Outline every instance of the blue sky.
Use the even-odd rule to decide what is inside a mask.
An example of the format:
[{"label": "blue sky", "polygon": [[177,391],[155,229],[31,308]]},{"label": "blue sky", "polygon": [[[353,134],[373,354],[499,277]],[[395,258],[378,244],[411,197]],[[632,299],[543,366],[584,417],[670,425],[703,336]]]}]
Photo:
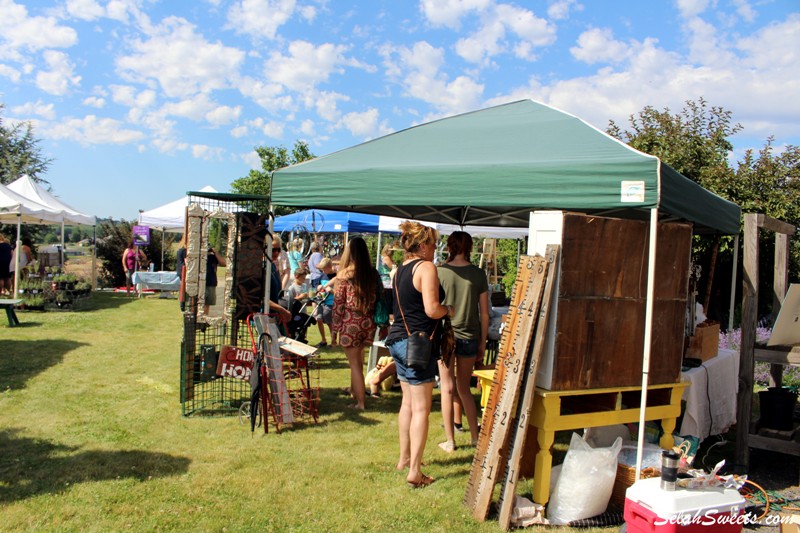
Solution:
[{"label": "blue sky", "polygon": [[38,1],[0,0],[0,101],[6,105],[2,115],[8,122],[31,121],[45,154],[54,160],[46,177],[57,196],[74,207],[96,216],[135,219],[139,209],[151,209],[208,185],[227,192],[231,182],[259,166],[254,146],[292,146],[297,139],[308,142],[314,155],[324,155],[425,121],[529,97],[569,112],[604,130],[611,118],[621,125],[646,105],[679,111],[685,101],[703,98],[730,111],[745,129],[734,138],[734,161],[748,148],[760,149],[771,135],[777,148],[800,142],[800,4],[795,0],[564,0],[508,2],[496,0],[191,0],[66,0]]}]

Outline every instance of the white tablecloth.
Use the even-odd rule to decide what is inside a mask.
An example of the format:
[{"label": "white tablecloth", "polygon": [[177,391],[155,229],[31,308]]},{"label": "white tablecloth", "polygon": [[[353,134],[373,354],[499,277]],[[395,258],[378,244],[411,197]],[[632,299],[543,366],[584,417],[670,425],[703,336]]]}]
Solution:
[{"label": "white tablecloth", "polygon": [[145,289],[151,289],[165,291],[176,291],[180,289],[180,280],[179,276],[176,272],[166,271],[152,272],[138,271],[133,274],[132,279],[138,290]]},{"label": "white tablecloth", "polygon": [[716,357],[704,362],[702,366],[681,373],[682,381],[690,382],[690,386],[685,389],[682,399],[687,402],[679,434],[699,437],[701,441],[711,435],[717,435],[726,432],[736,421],[738,380],[739,351],[720,349]]}]

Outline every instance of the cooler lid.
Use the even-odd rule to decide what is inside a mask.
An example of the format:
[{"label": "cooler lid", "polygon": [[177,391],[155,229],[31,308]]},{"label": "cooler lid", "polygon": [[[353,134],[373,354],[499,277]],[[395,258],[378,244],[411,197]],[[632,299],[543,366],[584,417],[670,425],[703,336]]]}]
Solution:
[{"label": "cooler lid", "polygon": [[640,505],[653,511],[657,516],[666,517],[679,513],[691,513],[713,509],[720,513],[743,510],[745,506],[745,500],[736,489],[716,489],[694,490],[677,488],[673,491],[662,490],[660,486],[660,478],[640,479],[626,490],[626,498]]}]

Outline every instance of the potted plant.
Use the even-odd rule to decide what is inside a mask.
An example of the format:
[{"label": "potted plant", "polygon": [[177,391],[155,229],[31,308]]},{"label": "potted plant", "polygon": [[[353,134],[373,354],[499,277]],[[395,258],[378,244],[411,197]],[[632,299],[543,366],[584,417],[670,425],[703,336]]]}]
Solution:
[{"label": "potted plant", "polygon": [[42,295],[35,295],[29,296],[23,299],[24,309],[29,310],[44,310],[44,299]]},{"label": "potted plant", "polygon": [[64,291],[59,291],[56,293],[56,297],[55,301],[58,308],[66,308],[71,305],[73,300],[71,296],[68,292]]}]

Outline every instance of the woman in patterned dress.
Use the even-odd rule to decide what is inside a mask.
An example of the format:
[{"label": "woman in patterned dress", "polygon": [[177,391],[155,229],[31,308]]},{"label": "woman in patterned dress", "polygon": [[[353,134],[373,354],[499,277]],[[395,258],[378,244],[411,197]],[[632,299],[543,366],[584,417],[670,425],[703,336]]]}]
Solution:
[{"label": "woman in patterned dress", "polygon": [[378,286],[381,286],[378,273],[373,266],[365,241],[359,237],[355,237],[348,242],[341,260],[340,269],[337,274],[334,292],[333,323],[332,331],[338,335],[340,344],[344,349],[351,372],[351,381],[350,392],[356,402],[352,407],[358,410],[365,409],[365,386],[363,370],[364,360],[363,355],[364,347],[372,344],[376,328],[373,319]]}]

